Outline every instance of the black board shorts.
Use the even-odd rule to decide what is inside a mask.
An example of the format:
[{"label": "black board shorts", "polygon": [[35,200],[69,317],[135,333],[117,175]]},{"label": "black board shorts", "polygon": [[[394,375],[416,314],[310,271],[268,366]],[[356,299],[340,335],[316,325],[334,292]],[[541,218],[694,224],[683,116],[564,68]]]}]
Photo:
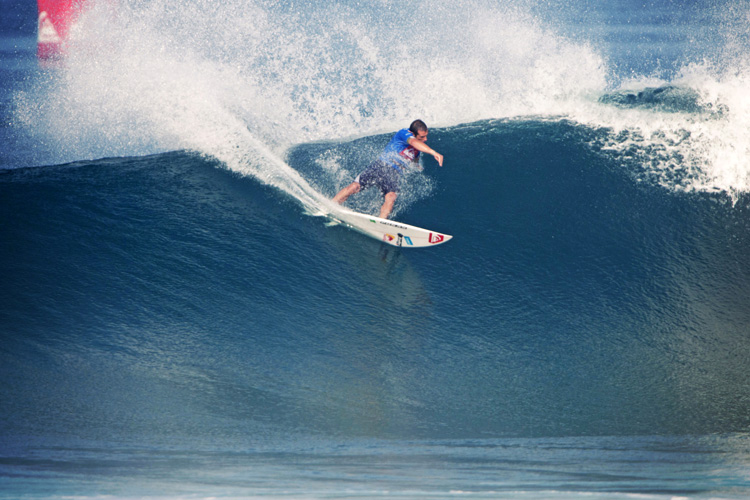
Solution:
[{"label": "black board shorts", "polygon": [[355,182],[359,183],[362,190],[372,186],[377,186],[384,195],[390,192],[399,192],[399,179],[400,173],[393,167],[380,161],[375,161],[366,169],[355,178]]}]

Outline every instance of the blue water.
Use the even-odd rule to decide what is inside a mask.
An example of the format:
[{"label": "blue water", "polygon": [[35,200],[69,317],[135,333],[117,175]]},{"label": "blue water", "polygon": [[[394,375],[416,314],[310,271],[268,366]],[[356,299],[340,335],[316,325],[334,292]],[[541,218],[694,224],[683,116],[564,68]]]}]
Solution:
[{"label": "blue water", "polygon": [[[464,498],[551,499],[692,498],[740,499],[750,497],[750,197],[747,3],[737,2],[449,2],[414,3],[425,16],[408,17],[390,4],[232,2],[120,3],[115,15],[103,1],[85,13],[65,60],[41,65],[35,58],[34,6],[4,3],[0,30],[0,499]],[[454,235],[449,243],[430,249],[395,249],[311,215],[378,153],[393,132],[419,116],[431,126],[429,144],[446,157],[443,169],[426,157],[423,172],[410,177],[395,207],[395,219]],[[376,214],[382,199],[373,191],[351,198],[349,207]]]}]

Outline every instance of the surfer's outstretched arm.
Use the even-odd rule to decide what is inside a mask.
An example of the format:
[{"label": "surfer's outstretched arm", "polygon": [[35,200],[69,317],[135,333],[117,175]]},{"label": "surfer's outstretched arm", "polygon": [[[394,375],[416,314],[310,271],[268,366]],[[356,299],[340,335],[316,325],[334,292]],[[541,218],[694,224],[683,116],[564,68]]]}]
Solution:
[{"label": "surfer's outstretched arm", "polygon": [[409,145],[421,152],[432,155],[442,168],[443,162],[443,156],[431,148],[423,141],[415,137],[411,137],[407,141]]}]

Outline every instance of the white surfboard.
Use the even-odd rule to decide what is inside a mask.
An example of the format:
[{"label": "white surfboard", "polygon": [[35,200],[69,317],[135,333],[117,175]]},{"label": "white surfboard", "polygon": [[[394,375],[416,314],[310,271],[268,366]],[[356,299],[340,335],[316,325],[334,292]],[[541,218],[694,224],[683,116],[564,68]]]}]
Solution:
[{"label": "white surfboard", "polygon": [[341,208],[337,208],[324,215],[335,224],[341,224],[370,237],[398,247],[429,247],[447,242],[453,236],[387,219],[377,217],[348,210]]}]

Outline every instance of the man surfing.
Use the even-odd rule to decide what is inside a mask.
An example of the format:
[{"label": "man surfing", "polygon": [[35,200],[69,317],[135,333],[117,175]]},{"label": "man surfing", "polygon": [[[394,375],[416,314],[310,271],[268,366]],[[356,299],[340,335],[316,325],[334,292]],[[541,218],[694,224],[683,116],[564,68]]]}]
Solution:
[{"label": "man surfing", "polygon": [[415,120],[408,129],[403,129],[397,132],[386,146],[383,152],[374,162],[356,177],[354,181],[335,195],[333,201],[342,204],[347,198],[363,189],[376,185],[384,195],[384,200],[379,217],[385,219],[390,215],[399,191],[399,185],[400,177],[410,169],[418,168],[419,156],[422,152],[432,155],[442,168],[443,156],[426,145],[428,129],[425,123],[421,120]]}]

